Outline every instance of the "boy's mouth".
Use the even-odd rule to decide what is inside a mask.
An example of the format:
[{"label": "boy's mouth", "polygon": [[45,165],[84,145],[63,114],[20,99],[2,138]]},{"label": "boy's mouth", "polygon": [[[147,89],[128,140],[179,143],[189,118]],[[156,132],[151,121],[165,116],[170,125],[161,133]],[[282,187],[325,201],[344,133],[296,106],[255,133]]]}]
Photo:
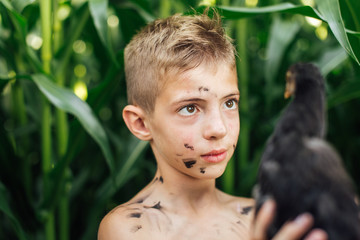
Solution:
[{"label": "boy's mouth", "polygon": [[210,152],[200,156],[205,161],[211,163],[217,163],[222,161],[226,159],[227,153],[228,152],[224,149],[219,149],[221,150],[214,150]]}]

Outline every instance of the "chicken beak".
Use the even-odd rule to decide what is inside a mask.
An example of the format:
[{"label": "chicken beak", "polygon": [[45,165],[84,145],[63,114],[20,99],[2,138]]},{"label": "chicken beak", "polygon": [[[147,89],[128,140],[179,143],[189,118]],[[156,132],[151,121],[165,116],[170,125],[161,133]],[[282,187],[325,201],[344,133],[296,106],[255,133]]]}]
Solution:
[{"label": "chicken beak", "polygon": [[287,72],[286,75],[286,85],[284,94],[284,98],[287,99],[293,95],[295,91],[295,77],[291,72]]},{"label": "chicken beak", "polygon": [[287,91],[285,91],[284,94],[284,98],[287,99],[292,95]]}]

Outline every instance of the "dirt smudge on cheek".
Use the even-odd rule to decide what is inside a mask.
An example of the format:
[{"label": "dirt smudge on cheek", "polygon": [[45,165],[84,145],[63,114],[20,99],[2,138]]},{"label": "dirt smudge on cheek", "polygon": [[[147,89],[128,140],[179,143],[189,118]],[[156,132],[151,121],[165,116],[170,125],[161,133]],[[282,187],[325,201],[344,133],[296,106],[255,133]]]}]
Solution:
[{"label": "dirt smudge on cheek", "polygon": [[205,169],[207,168],[203,167],[201,168],[200,169],[200,173],[205,174]]},{"label": "dirt smudge on cheek", "polygon": [[194,147],[186,143],[185,142],[184,147],[193,151],[194,149]]},{"label": "dirt smudge on cheek", "polygon": [[192,168],[195,163],[196,165],[196,160],[194,159],[183,159],[183,161],[186,167],[188,168]]}]

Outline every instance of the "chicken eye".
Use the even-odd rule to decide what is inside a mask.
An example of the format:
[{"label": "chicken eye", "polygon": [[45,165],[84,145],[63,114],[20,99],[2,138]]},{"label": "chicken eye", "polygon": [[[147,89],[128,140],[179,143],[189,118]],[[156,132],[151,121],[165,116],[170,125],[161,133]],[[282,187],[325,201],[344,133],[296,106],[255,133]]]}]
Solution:
[{"label": "chicken eye", "polygon": [[235,109],[236,107],[236,101],[234,99],[230,99],[232,100],[229,100],[224,103],[226,108],[229,109]]},{"label": "chicken eye", "polygon": [[188,105],[184,107],[179,110],[179,114],[185,116],[190,116],[196,113],[197,111],[197,109],[195,105]]}]

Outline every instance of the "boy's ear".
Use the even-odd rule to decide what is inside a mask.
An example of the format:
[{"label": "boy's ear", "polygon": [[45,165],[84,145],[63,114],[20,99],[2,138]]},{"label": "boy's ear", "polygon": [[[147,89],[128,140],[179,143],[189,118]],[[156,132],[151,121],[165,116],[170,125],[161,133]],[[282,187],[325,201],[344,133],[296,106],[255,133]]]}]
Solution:
[{"label": "boy's ear", "polygon": [[145,113],[140,107],[132,105],[127,105],[123,110],[123,118],[128,128],[132,133],[134,135],[141,140],[142,140],[146,141],[151,140],[151,134],[145,123],[146,115]]}]

